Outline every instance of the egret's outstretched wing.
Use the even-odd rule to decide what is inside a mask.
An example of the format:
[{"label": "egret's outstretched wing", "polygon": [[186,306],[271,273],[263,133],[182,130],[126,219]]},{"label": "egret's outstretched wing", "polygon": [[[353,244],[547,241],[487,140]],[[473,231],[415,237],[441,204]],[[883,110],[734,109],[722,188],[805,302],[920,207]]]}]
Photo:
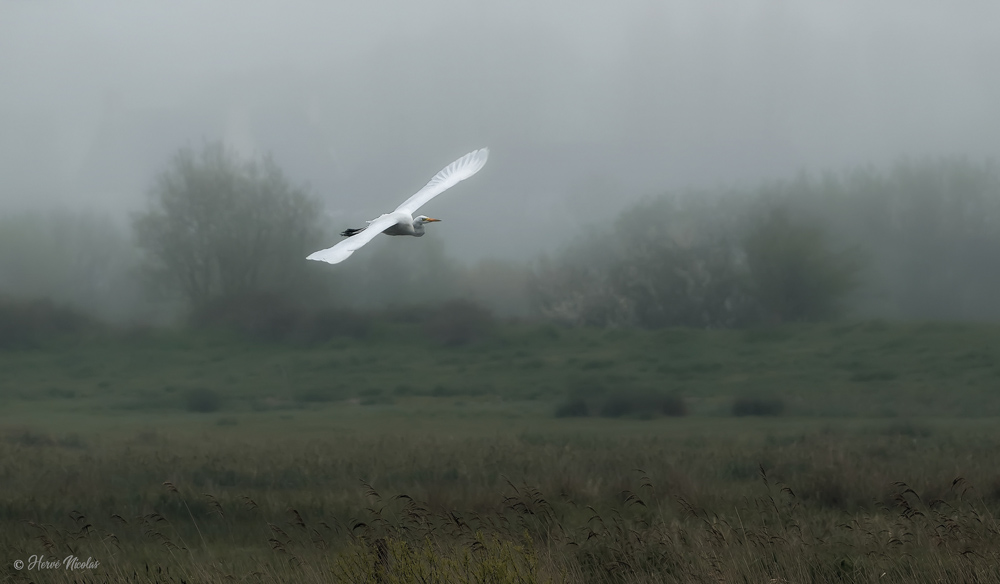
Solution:
[{"label": "egret's outstretched wing", "polygon": [[332,264],[340,263],[349,257],[358,249],[366,244],[379,234],[397,222],[399,217],[394,214],[385,214],[370,222],[364,230],[344,240],[330,248],[315,252],[306,258],[310,260],[322,261]]},{"label": "egret's outstretched wing", "polygon": [[434,176],[423,188],[400,205],[395,211],[412,214],[420,207],[433,198],[459,182],[472,176],[482,169],[487,160],[489,152],[488,148],[483,148],[469,153],[450,164]]}]

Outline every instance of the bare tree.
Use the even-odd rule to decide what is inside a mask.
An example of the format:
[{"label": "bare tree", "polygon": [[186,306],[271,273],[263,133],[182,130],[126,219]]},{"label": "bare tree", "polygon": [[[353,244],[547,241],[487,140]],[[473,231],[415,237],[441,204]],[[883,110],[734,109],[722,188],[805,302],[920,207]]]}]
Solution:
[{"label": "bare tree", "polygon": [[134,217],[133,228],[139,245],[146,253],[146,272],[156,286],[180,293],[192,309],[214,300],[264,293],[285,293],[310,279],[305,255],[315,246],[322,233],[318,202],[301,188],[291,185],[269,155],[257,160],[243,160],[219,142],[204,146],[199,154],[188,148],[181,149],[158,177],[151,191],[150,208]]}]

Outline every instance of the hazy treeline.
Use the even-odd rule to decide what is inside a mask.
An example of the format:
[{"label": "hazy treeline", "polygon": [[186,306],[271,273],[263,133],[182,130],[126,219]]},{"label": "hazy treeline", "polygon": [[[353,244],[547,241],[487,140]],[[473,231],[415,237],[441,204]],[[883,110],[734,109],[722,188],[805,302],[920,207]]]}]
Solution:
[{"label": "hazy treeline", "polygon": [[303,259],[308,253],[334,244],[342,227],[325,218],[315,197],[286,177],[271,159],[244,160],[217,144],[179,152],[152,184],[146,208],[123,223],[92,212],[24,212],[0,216],[0,294],[14,298],[46,298],[113,321],[161,322],[239,305],[284,305],[304,312],[334,309],[377,310],[388,307],[437,305],[455,299],[471,300],[502,316],[531,316],[590,325],[727,327],[851,316],[921,319],[995,320],[999,318],[1000,276],[1000,175],[995,165],[959,159],[907,161],[887,170],[868,169],[767,183],[751,189],[693,191],[645,199],[605,225],[581,226],[581,236],[562,250],[517,263],[490,259],[469,266],[452,259],[440,239],[377,238],[351,261],[335,267]]},{"label": "hazy treeline", "polygon": [[819,320],[842,316],[945,320],[995,320],[1000,318],[1000,270],[1000,175],[995,165],[959,159],[905,161],[886,171],[873,169],[772,182],[753,189],[690,192],[649,199],[623,212],[610,227],[591,231],[556,256],[541,260],[533,272],[532,291],[538,309],[546,316],[576,323],[660,326],[673,325],[722,327],[801,320]]},{"label": "hazy treeline", "polygon": [[112,322],[162,323],[206,317],[209,313],[288,312],[306,313],[332,309],[377,310],[399,306],[429,308],[449,300],[471,298],[502,317],[529,313],[525,291],[527,268],[491,258],[468,266],[448,256],[441,241],[428,237],[416,243],[408,238],[382,238],[366,247],[363,260],[333,266],[304,260],[313,251],[336,244],[344,227],[323,215],[318,200],[284,175],[270,157],[246,160],[214,142],[197,151],[185,149],[178,152],[152,184],[145,209],[124,221],[94,212],[61,209],[14,212],[0,216],[0,296],[15,301],[45,299]]}]

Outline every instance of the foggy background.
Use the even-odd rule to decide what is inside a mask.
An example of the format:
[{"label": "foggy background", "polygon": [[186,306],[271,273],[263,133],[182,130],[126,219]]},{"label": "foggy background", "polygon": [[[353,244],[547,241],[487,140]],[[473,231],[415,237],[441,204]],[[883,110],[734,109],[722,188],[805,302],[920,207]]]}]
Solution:
[{"label": "foggy background", "polygon": [[[888,168],[899,161],[960,155],[974,161],[992,160],[1000,148],[1000,78],[995,74],[1000,6],[986,2],[628,2],[574,2],[384,2],[350,6],[342,3],[184,2],[156,5],[113,2],[90,4],[11,2],[0,6],[0,213],[47,242],[23,220],[25,210],[81,212],[97,225],[118,225],[120,232],[93,246],[121,255],[131,246],[127,219],[145,206],[154,180],[177,150],[219,140],[248,158],[270,153],[289,179],[320,199],[332,230],[358,226],[409,197],[443,166],[470,150],[489,145],[492,158],[482,172],[420,210],[443,220],[415,245],[470,265],[483,259],[524,262],[558,250],[590,225],[606,224],[643,197],[694,188],[751,188],[762,181],[859,168]],[[8,234],[6,255],[26,258],[40,251]],[[400,240],[374,242],[349,261],[361,262]],[[95,297],[125,284],[104,282]],[[10,260],[3,280],[14,281]],[[96,251],[91,269],[103,264]],[[46,226],[62,235],[70,228]],[[18,270],[33,270],[25,258]]]}]

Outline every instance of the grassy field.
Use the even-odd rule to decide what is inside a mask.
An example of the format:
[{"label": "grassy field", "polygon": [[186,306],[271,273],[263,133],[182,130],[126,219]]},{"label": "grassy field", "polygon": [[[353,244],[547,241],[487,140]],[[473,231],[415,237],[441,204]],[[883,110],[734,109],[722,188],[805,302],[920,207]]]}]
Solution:
[{"label": "grassy field", "polygon": [[[420,323],[384,322],[356,335],[319,343],[262,343],[217,335],[156,331],[107,332],[55,339],[0,353],[0,542],[6,581],[184,582],[1000,582],[1000,429],[1000,327],[869,323],[803,326],[747,331],[603,331],[506,324],[466,344],[451,346]],[[101,562],[93,568],[15,570],[14,560],[29,562],[32,555],[60,561],[69,555]],[[783,405],[768,416],[733,416],[740,399]],[[682,403],[687,413],[650,411],[663,395]],[[556,410],[575,400],[588,415],[555,417]],[[624,394],[628,407],[608,408]]]},{"label": "grassy field", "polygon": [[872,322],[731,331],[676,329],[657,331],[577,329],[522,325],[503,326],[464,345],[445,345],[421,324],[378,323],[357,337],[343,336],[321,343],[254,343],[228,336],[142,330],[49,341],[36,347],[0,352],[0,402],[7,407],[34,407],[30,402],[45,401],[47,410],[110,414],[178,409],[230,412],[299,408],[354,399],[366,405],[391,404],[406,406],[411,398],[449,398],[466,403],[496,401],[535,401],[543,408],[555,401],[579,396],[597,407],[610,396],[640,394],[670,395],[682,399],[693,415],[730,415],[733,401],[739,397],[782,400],[789,415],[904,417],[927,415],[1000,416],[1000,327],[944,324],[900,325]]}]

